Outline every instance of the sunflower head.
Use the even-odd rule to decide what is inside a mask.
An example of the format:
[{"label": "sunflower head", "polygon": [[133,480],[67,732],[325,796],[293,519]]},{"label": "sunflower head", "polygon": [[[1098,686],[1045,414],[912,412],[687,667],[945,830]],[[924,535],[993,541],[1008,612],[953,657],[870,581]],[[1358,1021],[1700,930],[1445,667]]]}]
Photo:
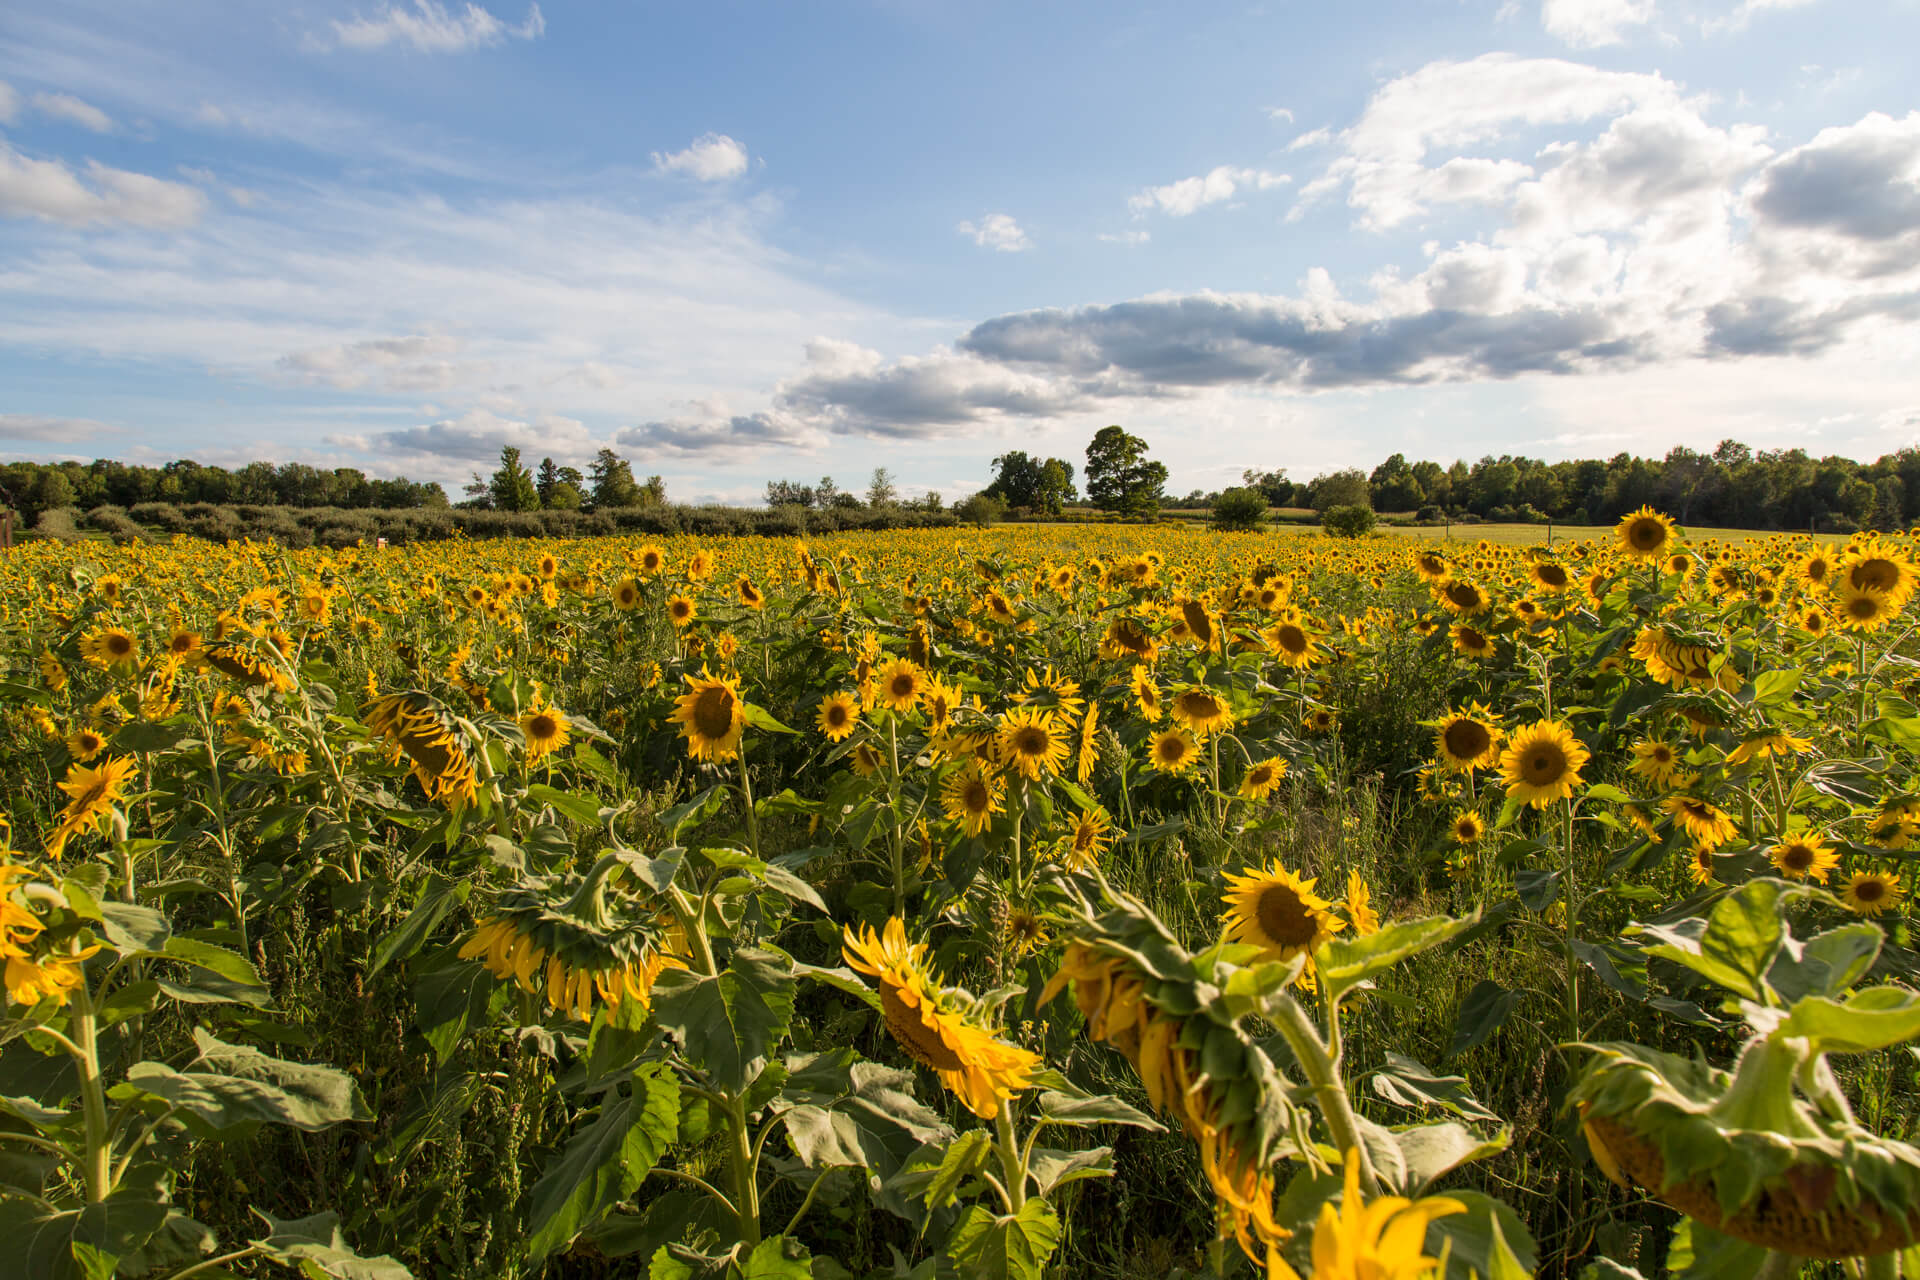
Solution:
[{"label": "sunflower head", "polygon": [[1669,518],[1644,505],[1639,510],[1623,515],[1615,530],[1618,549],[1632,559],[1644,561],[1659,559],[1666,553],[1673,539],[1674,527]]},{"label": "sunflower head", "polygon": [[1508,796],[1537,808],[1571,797],[1575,789],[1582,784],[1580,769],[1590,760],[1590,754],[1566,724],[1552,721],[1540,721],[1513,734],[1499,760]]},{"label": "sunflower head", "polygon": [[690,758],[719,763],[734,759],[738,754],[739,743],[746,723],[745,707],[738,690],[738,678],[715,677],[703,666],[698,676],[683,676],[688,691],[677,699],[669,720],[679,724]]}]

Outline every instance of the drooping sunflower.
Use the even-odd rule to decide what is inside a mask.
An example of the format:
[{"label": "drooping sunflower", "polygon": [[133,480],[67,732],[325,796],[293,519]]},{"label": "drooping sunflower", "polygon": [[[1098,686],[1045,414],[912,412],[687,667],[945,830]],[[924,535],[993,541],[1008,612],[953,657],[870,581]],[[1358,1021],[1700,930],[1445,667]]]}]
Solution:
[{"label": "drooping sunflower", "polygon": [[1089,704],[1079,732],[1079,740],[1075,766],[1075,781],[1083,787],[1090,782],[1098,761],[1098,739],[1097,735],[1099,704],[1095,702]]},{"label": "drooping sunflower", "polygon": [[1371,905],[1371,889],[1362,875],[1357,871],[1351,871],[1348,878],[1345,908],[1358,936],[1368,936],[1379,932],[1380,918]]},{"label": "drooping sunflower", "polygon": [[1187,728],[1197,740],[1203,740],[1214,733],[1232,727],[1233,715],[1231,707],[1222,697],[1201,686],[1190,686],[1175,694],[1169,701],[1169,711],[1174,722]]},{"label": "drooping sunflower", "polygon": [[93,629],[79,641],[80,654],[91,664],[102,669],[118,667],[130,670],[139,663],[139,647],[133,636],[115,625]]},{"label": "drooping sunflower", "polygon": [[529,993],[543,993],[549,1007],[584,1021],[592,1022],[599,1004],[613,1011],[629,1000],[649,1010],[654,986],[667,970],[688,967],[677,952],[686,950],[685,934],[677,926],[644,917],[615,921],[595,898],[600,886],[592,873],[586,885],[565,903],[554,904],[523,898],[480,921],[475,933],[458,949],[460,959],[478,959],[500,981],[511,981]]},{"label": "drooping sunflower", "polygon": [[1563,722],[1540,721],[1513,734],[1499,760],[1507,795],[1538,809],[1556,801],[1569,798],[1582,782],[1579,771],[1590,760],[1590,753]]},{"label": "drooping sunflower", "polygon": [[1029,779],[1038,779],[1044,774],[1060,773],[1068,753],[1068,736],[1050,711],[1016,707],[1003,717],[996,732],[996,744],[1001,763]]},{"label": "drooping sunflower", "polygon": [[735,758],[746,721],[744,705],[739,695],[738,678],[714,677],[704,665],[698,676],[683,675],[688,692],[678,697],[669,719],[680,724],[690,759],[721,763]]},{"label": "drooping sunflower", "polygon": [[65,689],[69,679],[66,669],[57,656],[49,650],[42,649],[36,660],[42,684],[51,691],[56,693]]},{"label": "drooping sunflower", "polygon": [[535,762],[564,746],[570,737],[571,723],[561,709],[537,703],[520,718],[519,725],[523,736],[528,762]]},{"label": "drooping sunflower", "polygon": [[949,820],[959,822],[968,836],[979,836],[991,822],[993,814],[1004,811],[1001,801],[1004,785],[999,778],[983,769],[975,758],[951,773],[942,784],[941,799],[943,811]]},{"label": "drooping sunflower", "polygon": [[384,695],[363,705],[360,718],[368,727],[388,741],[398,759],[402,754],[410,761],[415,778],[432,801],[456,808],[474,803],[478,797],[478,772],[467,747],[466,735],[436,698],[416,690]]},{"label": "drooping sunflower", "polygon": [[1190,637],[1196,645],[1204,651],[1217,652],[1220,648],[1220,632],[1217,615],[1204,601],[1192,598],[1184,598],[1178,602],[1177,609]]},{"label": "drooping sunflower", "polygon": [[1640,509],[1622,516],[1615,529],[1616,540],[1619,551],[1630,558],[1641,561],[1656,560],[1664,556],[1672,542],[1674,530],[1669,518],[1644,504]]},{"label": "drooping sunflower", "polygon": [[977,1116],[989,1119],[1000,1114],[1001,1104],[1033,1085],[1033,1074],[1043,1066],[1038,1054],[996,1038],[981,1022],[964,993],[947,988],[941,975],[928,964],[925,943],[908,944],[902,919],[892,916],[877,936],[870,926],[844,928],[843,957],[851,968],[878,979],[883,1019],[892,1038],[917,1062],[933,1070],[942,1083]]},{"label": "drooping sunflower", "polygon": [[875,678],[878,702],[894,712],[903,714],[914,710],[923,698],[927,682],[927,675],[918,665],[906,658],[896,658],[878,671]]},{"label": "drooping sunflower", "polygon": [[1129,617],[1116,617],[1110,621],[1100,644],[1101,655],[1110,660],[1131,659],[1150,664],[1158,658],[1158,646],[1153,635],[1139,622]]},{"label": "drooping sunflower", "polygon": [[1775,868],[1787,879],[1826,882],[1829,873],[1838,866],[1839,853],[1827,846],[1823,836],[1817,833],[1803,833],[1773,846],[1768,856]]},{"label": "drooping sunflower", "polygon": [[1200,755],[1198,743],[1183,729],[1171,728],[1154,735],[1149,741],[1148,752],[1151,766],[1159,772],[1178,774],[1191,767]]},{"label": "drooping sunflower", "polygon": [[1897,904],[1904,894],[1898,875],[1879,869],[1852,872],[1841,896],[1844,906],[1858,914],[1876,917]]},{"label": "drooping sunflower", "polygon": [[1698,885],[1704,887],[1716,883],[1716,858],[1713,848],[1706,846],[1696,846],[1688,853],[1688,868],[1690,878]]},{"label": "drooping sunflower", "polygon": [[69,797],[45,843],[48,855],[57,860],[62,856],[66,844],[74,835],[94,829],[101,818],[108,816],[123,797],[128,783],[138,770],[133,757],[109,757],[96,766],[71,764],[65,778],[56,785]]},{"label": "drooping sunflower", "polygon": [[821,699],[817,715],[817,725],[824,736],[831,742],[841,742],[854,731],[857,725],[859,714],[857,702],[852,694],[845,692],[837,692]]},{"label": "drooping sunflower", "polygon": [[1737,826],[1732,816],[1706,799],[1685,794],[1666,797],[1661,806],[1699,847],[1713,850],[1728,842],[1737,832]]},{"label": "drooping sunflower", "polygon": [[1250,765],[1240,781],[1237,794],[1244,798],[1255,801],[1265,800],[1287,774],[1288,762],[1277,756]]},{"label": "drooping sunflower", "polygon": [[1463,709],[1451,712],[1436,728],[1435,748],[1441,762],[1450,772],[1463,773],[1494,766],[1498,763],[1501,732],[1488,708],[1475,701]]},{"label": "drooping sunflower", "polygon": [[1023,684],[1014,697],[1017,705],[1037,707],[1057,712],[1068,717],[1078,717],[1085,703],[1078,683],[1056,672],[1050,664],[1043,674],[1029,667],[1025,673]]},{"label": "drooping sunflower", "polygon": [[1158,688],[1154,681],[1151,668],[1143,663],[1133,666],[1129,681],[1129,686],[1141,715],[1149,723],[1158,723],[1163,713],[1162,702]]},{"label": "drooping sunflower", "polygon": [[1728,765],[1737,765],[1777,755],[1785,756],[1812,752],[1813,744],[1811,739],[1799,737],[1784,731],[1774,731],[1748,738],[1727,755]]},{"label": "drooping sunflower", "polygon": [[747,576],[742,575],[735,582],[736,596],[740,604],[751,610],[758,611],[764,608],[766,599],[764,595]]},{"label": "drooping sunflower", "polygon": [[1260,947],[1265,959],[1288,961],[1299,955],[1308,954],[1347,925],[1331,912],[1332,902],[1313,893],[1318,878],[1302,878],[1287,870],[1276,858],[1265,870],[1253,869],[1244,874],[1228,873],[1226,879],[1229,889],[1223,896],[1228,908],[1223,917],[1229,940]]}]

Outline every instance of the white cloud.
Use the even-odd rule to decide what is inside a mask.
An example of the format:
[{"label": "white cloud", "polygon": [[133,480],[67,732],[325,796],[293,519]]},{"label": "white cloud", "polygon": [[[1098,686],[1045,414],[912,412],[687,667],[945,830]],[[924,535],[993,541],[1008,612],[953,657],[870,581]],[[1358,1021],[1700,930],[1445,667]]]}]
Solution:
[{"label": "white cloud", "polygon": [[100,432],[113,430],[105,424],[91,419],[16,413],[0,413],[0,439],[61,442],[86,438]]},{"label": "white cloud", "polygon": [[517,25],[509,24],[478,5],[467,3],[463,12],[453,12],[435,0],[415,0],[412,10],[389,5],[370,17],[356,16],[348,21],[332,21],[334,39],[340,47],[359,50],[375,50],[398,44],[426,53],[460,53],[501,44],[510,39],[531,40],[545,34],[545,20],[537,3],[530,6],[525,20]]},{"label": "white cloud", "polygon": [[662,172],[681,173],[700,181],[711,182],[734,178],[744,173],[749,165],[747,151],[741,143],[727,135],[708,133],[698,138],[685,150],[663,154],[657,151],[651,154],[656,169]]},{"label": "white cloud", "polygon": [[906,357],[888,364],[878,352],[850,342],[821,338],[808,344],[806,372],[779,385],[774,407],[833,433],[912,439],[944,435],[961,428],[1002,423],[1011,418],[1047,418],[1092,403],[1083,389],[1069,381],[1046,373],[1014,369],[1003,363],[941,348],[924,357]]},{"label": "white cloud", "polygon": [[1150,239],[1150,233],[1142,228],[1114,233],[1097,233],[1096,238],[1103,242],[1136,246],[1148,243]]},{"label": "white cloud", "polygon": [[112,132],[113,122],[105,112],[75,96],[65,93],[36,93],[33,98],[33,107],[42,114],[65,120],[98,133]]},{"label": "white cloud", "polygon": [[205,197],[192,187],[88,161],[84,179],[58,160],[33,160],[0,141],[0,216],[29,217],[72,225],[119,223],[160,228],[187,227],[199,219],[206,205]]},{"label": "white cloud", "polygon": [[1177,217],[1188,216],[1203,207],[1230,199],[1240,190],[1265,190],[1291,182],[1290,175],[1222,165],[1203,175],[1186,178],[1166,185],[1148,188],[1129,198],[1129,207],[1139,214],[1156,211]]},{"label": "white cloud", "polygon": [[1272,121],[1291,123],[1295,121],[1295,114],[1291,109],[1284,107],[1267,108],[1267,115]]},{"label": "white cloud", "polygon": [[1324,126],[1300,134],[1289,143],[1286,149],[1291,152],[1325,144],[1332,139],[1332,132]]},{"label": "white cloud", "polygon": [[1899,119],[1873,112],[1854,125],[1824,129],[1806,144],[1784,154],[1755,179],[1745,197],[1755,222],[1754,243],[1776,290],[1835,299],[1854,290],[1835,281],[1897,280],[1920,272],[1920,110]]},{"label": "white cloud", "polygon": [[969,220],[960,222],[956,228],[958,233],[972,238],[977,245],[1003,252],[1020,252],[1032,247],[1032,241],[1012,216],[1002,213],[995,213],[986,216],[977,224]]},{"label": "white cloud", "polygon": [[1549,33],[1575,48],[1589,48],[1622,43],[1624,28],[1643,25],[1651,21],[1655,12],[1655,0],[1544,0],[1542,7],[1542,24]]},{"label": "white cloud", "polygon": [[1730,12],[1722,16],[1703,20],[1700,25],[1703,31],[1709,34],[1743,30],[1756,15],[1769,11],[1788,10],[1804,7],[1818,0],[1741,0]]},{"label": "white cloud", "polygon": [[398,392],[439,391],[455,385],[460,371],[449,358],[461,348],[458,339],[442,336],[412,335],[396,338],[366,340],[351,344],[339,344],[287,354],[276,363],[280,370],[298,380],[331,386],[337,389],[354,389],[376,383],[387,390]]},{"label": "white cloud", "polygon": [[578,420],[555,414],[541,415],[530,421],[508,418],[484,409],[473,409],[455,418],[372,435],[369,440],[374,452],[393,456],[422,455],[451,462],[487,462],[497,459],[503,447],[514,446],[536,459],[548,455],[565,462],[580,462],[590,457],[603,443]]}]

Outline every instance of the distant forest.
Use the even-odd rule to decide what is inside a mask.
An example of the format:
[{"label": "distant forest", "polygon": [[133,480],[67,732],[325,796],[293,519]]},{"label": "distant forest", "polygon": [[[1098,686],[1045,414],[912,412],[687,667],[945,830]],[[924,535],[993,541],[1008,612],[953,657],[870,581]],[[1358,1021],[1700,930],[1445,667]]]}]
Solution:
[{"label": "distant forest", "polygon": [[[1422,519],[1464,518],[1604,524],[1645,503],[1687,524],[1762,529],[1840,531],[1905,528],[1920,522],[1920,448],[1909,447],[1867,463],[1839,456],[1816,457],[1801,449],[1758,450],[1727,440],[1708,454],[1678,446],[1659,459],[1620,453],[1608,458],[1551,462],[1512,454],[1444,465],[1395,454],[1368,472],[1350,468],[1296,481],[1283,469],[1247,468],[1242,481],[1274,507],[1330,508],[1359,503],[1384,513],[1416,513]],[[42,512],[196,505],[373,511],[449,512],[449,498],[439,484],[370,477],[355,468],[321,469],[304,464],[255,462],[233,471],[184,459],[153,467],[102,459],[89,462],[0,464],[0,499],[33,528]],[[587,476],[548,463],[527,479],[541,490],[562,486],[545,505],[573,507],[584,513],[660,506],[665,498],[656,477],[636,486],[627,462],[604,450]],[[1060,483],[1038,497],[1025,492],[1033,476],[1052,477],[1039,459],[1011,453],[995,460],[996,479],[982,491],[1006,502],[1016,516],[1057,511],[1078,501],[1071,467],[1060,463]],[[1196,490],[1183,497],[1154,493],[1158,506],[1206,507],[1223,495]],[[487,484],[476,475],[468,507],[489,507]],[[783,485],[769,483],[769,502],[785,495]]]}]

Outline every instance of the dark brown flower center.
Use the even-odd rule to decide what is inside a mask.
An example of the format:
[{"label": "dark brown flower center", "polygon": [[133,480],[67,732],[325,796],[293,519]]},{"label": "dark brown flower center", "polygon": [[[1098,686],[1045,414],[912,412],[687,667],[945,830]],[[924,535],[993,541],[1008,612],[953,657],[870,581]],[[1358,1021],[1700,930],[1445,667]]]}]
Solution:
[{"label": "dark brown flower center", "polygon": [[1528,784],[1538,787],[1550,785],[1559,782],[1567,771],[1567,758],[1562,748],[1553,743],[1542,743],[1527,752],[1523,760],[1523,777]]},{"label": "dark brown flower center", "polygon": [[736,702],[731,690],[723,686],[712,686],[700,692],[693,708],[693,724],[701,736],[708,739],[723,739],[732,729]]},{"label": "dark brown flower center", "polygon": [[1279,946],[1290,949],[1304,947],[1312,942],[1318,931],[1317,921],[1298,893],[1289,886],[1276,884],[1262,890],[1256,906],[1257,922],[1266,937]]},{"label": "dark brown flower center", "polygon": [[884,978],[879,986],[885,1022],[895,1039],[915,1061],[937,1070],[957,1070],[963,1065],[962,1061],[943,1041],[936,1030],[925,1023],[918,1009],[910,1007],[902,1000],[898,986]]},{"label": "dark brown flower center", "polygon": [[1476,759],[1485,753],[1491,744],[1491,735],[1486,726],[1473,719],[1461,719],[1449,724],[1444,733],[1444,742],[1449,755],[1456,760],[1469,760]]}]

